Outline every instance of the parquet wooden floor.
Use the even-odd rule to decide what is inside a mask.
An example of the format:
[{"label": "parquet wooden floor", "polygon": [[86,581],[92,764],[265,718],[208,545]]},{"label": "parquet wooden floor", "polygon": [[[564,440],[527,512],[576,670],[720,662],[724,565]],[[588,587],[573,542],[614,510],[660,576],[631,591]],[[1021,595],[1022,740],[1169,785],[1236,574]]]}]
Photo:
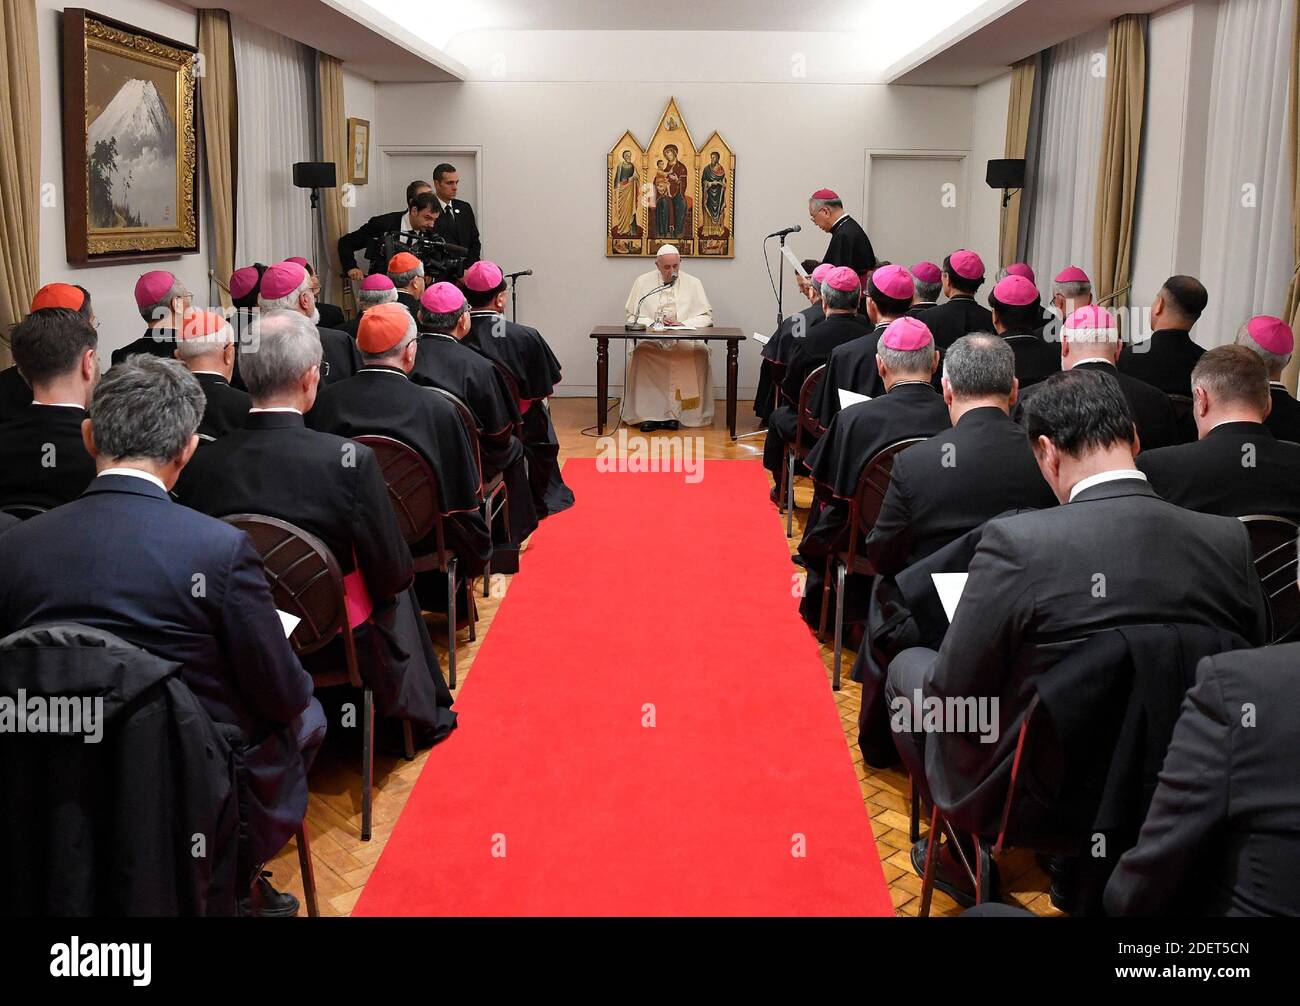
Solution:
[{"label": "parquet wooden floor", "polygon": [[[422,751],[413,762],[376,756],[372,840],[360,841],[360,758],[332,748],[323,751],[311,775],[308,819],[321,915],[348,915],[358,899],[424,765],[436,752]],[[846,651],[842,689],[835,697],[845,734],[846,754],[854,764],[897,915],[916,916],[919,907],[920,879],[912,870],[908,852],[908,779],[898,770],[877,770],[865,765],[856,742],[861,688],[847,677],[854,655]],[[1004,899],[1042,915],[1060,915],[1047,899],[1048,879],[1029,852],[1013,851],[998,858]],[[552,416],[561,443],[561,458],[596,456],[596,438],[581,432],[594,422],[593,399],[553,399]],[[706,459],[761,458],[763,437],[731,442],[726,432],[724,403],[719,400],[712,429],[682,430],[678,435],[702,436]],[[465,631],[458,637],[458,686],[462,686],[471,674],[478,648],[486,637],[512,577],[499,576],[490,599],[479,598],[478,642],[469,642]],[[296,852],[292,843],[269,864],[275,885],[303,897]],[[931,913],[935,915],[955,915],[960,908],[941,892],[936,892]],[[757,427],[750,402],[739,402],[740,433]],[[429,627],[445,666],[445,623],[437,621]],[[829,690],[832,661],[831,646],[821,646]],[[811,491],[799,484],[796,504],[806,507]],[[801,534],[802,511],[797,509],[792,552]],[[429,855],[437,855],[437,835],[429,836]]]}]

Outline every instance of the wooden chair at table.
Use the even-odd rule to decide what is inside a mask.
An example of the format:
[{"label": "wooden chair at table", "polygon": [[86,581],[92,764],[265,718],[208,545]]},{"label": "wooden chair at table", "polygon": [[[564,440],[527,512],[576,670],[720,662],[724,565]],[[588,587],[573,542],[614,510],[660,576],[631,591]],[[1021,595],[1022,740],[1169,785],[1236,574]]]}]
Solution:
[{"label": "wooden chair at table", "polygon": [[1266,596],[1270,645],[1291,641],[1300,635],[1300,587],[1297,583],[1297,535],[1300,530],[1300,524],[1287,518],[1265,515],[1250,515],[1239,518],[1246,527],[1250,540],[1256,568]]},{"label": "wooden chair at table", "polygon": [[832,571],[835,575],[836,606],[834,644],[833,690],[840,690],[841,675],[845,581],[850,573],[872,576],[877,572],[860,550],[866,536],[874,526],[889,487],[894,459],[898,453],[911,446],[926,441],[927,437],[912,437],[885,446],[870,459],[861,472],[850,506],[847,547],[830,553],[827,557],[818,634],[824,641]]},{"label": "wooden chair at table", "polygon": [[795,439],[785,446],[782,469],[783,485],[777,497],[784,495],[787,520],[787,537],[793,536],[794,485],[796,464],[806,459],[820,433],[816,416],[809,412],[808,404],[824,377],[827,367],[823,365],[810,372],[801,385],[798,401],[795,405],[796,419]]},{"label": "wooden chair at table", "polygon": [[[245,513],[227,516],[221,519],[245,532],[262,558],[264,569],[276,608],[300,619],[289,639],[299,657],[311,656],[338,638],[343,643],[344,667],[339,670],[312,673],[315,686],[319,688],[349,684],[363,693],[362,744],[361,840],[370,841],[372,820],[374,706],[372,691],[360,675],[354,634],[347,607],[343,574],[336,558],[321,540],[294,524],[266,515]],[[414,758],[413,740],[409,721],[403,721],[406,759]]]},{"label": "wooden chair at table", "polygon": [[[466,403],[452,393],[437,387],[429,387],[430,390],[442,395],[456,406],[468,435],[480,478],[478,497],[490,535],[497,514],[502,514],[504,528],[509,529],[509,496],[504,480],[504,473],[499,473],[489,481],[484,482],[481,446],[481,436],[477,419]],[[483,594],[484,598],[490,597],[491,565],[489,561],[483,572]],[[500,502],[494,505],[499,496]]]},{"label": "wooden chair at table", "polygon": [[[394,438],[381,435],[361,435],[352,439],[370,448],[378,460],[404,540],[412,547],[414,567],[417,573],[437,571],[444,574],[447,582],[449,687],[455,688],[457,682],[455,602],[457,586],[457,557],[446,546],[441,492],[437,477],[428,461],[410,446]],[[472,585],[467,587],[470,640],[475,640],[477,613]],[[416,554],[413,547],[428,538],[431,532],[434,536],[434,551]]]}]

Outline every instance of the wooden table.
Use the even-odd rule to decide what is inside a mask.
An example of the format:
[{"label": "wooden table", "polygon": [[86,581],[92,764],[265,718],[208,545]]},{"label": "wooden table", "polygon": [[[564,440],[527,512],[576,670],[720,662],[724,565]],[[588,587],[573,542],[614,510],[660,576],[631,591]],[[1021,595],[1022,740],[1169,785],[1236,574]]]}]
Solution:
[{"label": "wooden table", "polygon": [[[713,327],[693,330],[643,331],[629,332],[620,326],[597,326],[589,335],[597,343],[597,394],[596,403],[598,436],[604,434],[607,408],[608,388],[609,341],[613,339],[638,341],[643,339],[652,340],[693,340],[707,342],[725,342],[727,355],[726,398],[727,426],[732,440],[736,440],[738,377],[738,348],[746,337],[740,328]],[[704,393],[712,394],[711,388]]]}]

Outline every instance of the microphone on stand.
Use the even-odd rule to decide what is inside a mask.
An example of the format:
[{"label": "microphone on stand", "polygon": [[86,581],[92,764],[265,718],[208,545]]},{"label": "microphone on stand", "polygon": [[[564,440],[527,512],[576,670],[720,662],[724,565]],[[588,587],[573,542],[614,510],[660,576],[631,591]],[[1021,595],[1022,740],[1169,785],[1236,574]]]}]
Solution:
[{"label": "microphone on stand", "polygon": [[515,272],[504,275],[504,279],[509,280],[513,280],[522,276],[530,276],[534,274],[532,268]]},{"label": "microphone on stand", "polygon": [[785,237],[792,233],[797,233],[801,231],[801,225],[794,225],[794,226],[782,229],[766,236],[765,240],[775,237]]},{"label": "microphone on stand", "polygon": [[504,275],[503,280],[509,283],[511,299],[511,321],[517,321],[517,306],[516,283],[518,277],[529,276],[533,275],[533,269],[527,269]]},{"label": "microphone on stand", "polygon": [[668,281],[651,290],[639,300],[633,313],[633,320],[624,324],[625,331],[634,332],[647,331],[647,326],[639,322],[640,308],[645,301],[650,297],[674,286],[678,278],[678,273],[675,271]]}]

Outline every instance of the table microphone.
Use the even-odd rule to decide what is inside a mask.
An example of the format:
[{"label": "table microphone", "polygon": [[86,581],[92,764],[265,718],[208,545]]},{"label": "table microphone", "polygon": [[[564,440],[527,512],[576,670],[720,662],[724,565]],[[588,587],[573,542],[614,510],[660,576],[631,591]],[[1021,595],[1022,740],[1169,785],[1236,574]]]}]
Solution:
[{"label": "table microphone", "polygon": [[633,313],[633,321],[624,324],[625,331],[636,332],[646,331],[647,327],[638,320],[640,316],[640,306],[651,296],[674,286],[678,278],[678,273],[674,272],[671,278],[665,283],[651,290],[639,300]]}]

